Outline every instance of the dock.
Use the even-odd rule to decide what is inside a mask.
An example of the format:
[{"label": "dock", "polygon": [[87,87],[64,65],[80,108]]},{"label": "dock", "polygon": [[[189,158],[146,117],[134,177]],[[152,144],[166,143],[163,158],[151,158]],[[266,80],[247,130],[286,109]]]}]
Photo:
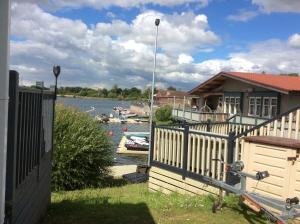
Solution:
[{"label": "dock", "polygon": [[115,179],[123,179],[130,183],[141,183],[147,181],[149,176],[148,173],[148,168],[144,167],[146,166],[128,165],[115,165],[117,166],[113,166],[110,168],[111,176]]},{"label": "dock", "polygon": [[127,148],[125,146],[126,138],[127,140],[126,136],[123,136],[117,149],[117,153],[119,154],[123,154],[138,155],[148,155],[148,151],[141,151],[131,150],[127,150]]},{"label": "dock", "polygon": [[[138,119],[140,118],[128,118],[125,120],[125,124],[141,124],[150,123],[147,121],[142,121]],[[122,123],[120,119],[116,117],[112,117],[114,118],[109,118],[109,121],[105,122],[108,123]],[[98,119],[97,121],[99,121]]]},{"label": "dock", "polygon": [[123,178],[123,174],[124,175],[132,173],[135,173],[137,168],[137,165],[118,165],[110,167],[110,175],[114,178],[116,179]]}]

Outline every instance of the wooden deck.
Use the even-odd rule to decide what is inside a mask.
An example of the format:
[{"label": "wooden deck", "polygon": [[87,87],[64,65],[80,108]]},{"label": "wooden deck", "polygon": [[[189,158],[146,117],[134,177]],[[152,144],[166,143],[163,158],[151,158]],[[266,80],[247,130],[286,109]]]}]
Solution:
[{"label": "wooden deck", "polygon": [[188,178],[183,179],[181,175],[153,166],[152,165],[149,175],[149,189],[152,191],[158,191],[163,193],[168,194],[176,192],[182,194],[198,195],[209,194],[218,194],[218,189],[207,185],[195,180]]}]

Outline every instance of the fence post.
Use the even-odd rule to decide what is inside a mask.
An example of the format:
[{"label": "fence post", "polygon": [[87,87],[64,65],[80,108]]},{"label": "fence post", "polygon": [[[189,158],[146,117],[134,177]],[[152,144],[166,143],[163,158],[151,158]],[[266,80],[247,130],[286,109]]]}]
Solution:
[{"label": "fence post", "polygon": [[230,131],[228,140],[227,153],[227,163],[230,164],[234,162],[233,160],[234,156],[234,146],[235,136],[235,132],[231,132]]},{"label": "fence post", "polygon": [[44,90],[42,86],[41,91],[41,98],[40,119],[40,130],[39,139],[40,137],[39,143],[40,143],[38,152],[37,171],[37,181],[39,181],[40,177],[40,167],[41,159],[42,157],[45,144],[44,139],[44,123],[43,112],[44,94]]},{"label": "fence post", "polygon": [[211,120],[209,119],[208,118],[206,130],[207,132],[211,132]]},{"label": "fence post", "polygon": [[150,144],[149,159],[149,164],[151,167],[152,160],[153,162],[154,147],[154,141],[155,125],[153,121],[151,129],[151,137],[150,142],[151,140]]},{"label": "fence post", "polygon": [[184,137],[183,141],[184,139],[183,152],[183,170],[182,179],[185,179],[187,171],[187,166],[188,150],[188,145],[189,129],[189,125],[186,125],[185,123],[184,128]]},{"label": "fence post", "polygon": [[16,165],[17,143],[18,121],[18,116],[19,92],[18,90],[19,76],[18,72],[14,71],[10,71],[9,82],[9,100],[8,115],[9,113],[8,120],[8,127],[7,134],[8,132],[7,145],[7,158],[6,171],[7,169],[6,178],[6,213],[13,213],[11,211],[15,193],[16,183]]},{"label": "fence post", "polygon": [[[227,157],[227,164],[232,164],[234,161],[234,146],[236,138],[235,137],[235,133],[230,131],[228,140]],[[239,176],[238,175],[234,175],[232,172],[228,172],[226,176],[226,183],[233,186],[234,185],[239,184],[241,180]]]}]

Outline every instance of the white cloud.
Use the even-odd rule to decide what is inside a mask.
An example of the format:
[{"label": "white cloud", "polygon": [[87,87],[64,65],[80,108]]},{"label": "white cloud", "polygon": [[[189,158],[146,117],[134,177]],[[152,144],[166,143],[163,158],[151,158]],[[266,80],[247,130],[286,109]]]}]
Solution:
[{"label": "white cloud", "polygon": [[258,12],[254,11],[239,10],[238,14],[229,15],[227,18],[228,20],[235,21],[239,21],[246,22],[252,19],[258,15]]},{"label": "white cloud", "polygon": [[[189,53],[193,52],[211,50],[211,46],[219,42],[219,37],[209,29],[208,20],[204,14],[196,15],[190,12],[179,14],[165,14],[152,11],[147,11],[140,14],[132,21],[128,23],[120,20],[114,20],[110,23],[99,23],[89,27],[80,20],[73,20],[54,16],[34,4],[15,3],[12,8],[12,35],[17,39],[11,41],[12,68],[19,70],[25,82],[33,82],[37,80],[44,80],[49,83],[53,81],[51,70],[52,64],[60,64],[62,68],[61,81],[63,85],[74,85],[97,86],[110,86],[115,83],[124,86],[144,86],[150,83],[153,63],[153,48],[155,36],[154,18],[158,17],[162,19],[159,28],[159,52],[157,57],[158,73],[162,83],[169,80],[163,75],[180,71],[180,74],[189,73],[196,73],[191,67],[185,64],[194,62]],[[186,63],[178,64],[178,55],[182,55],[180,61]],[[28,69],[33,67],[36,71]]]},{"label": "white cloud", "polygon": [[300,13],[300,1],[298,0],[252,0],[252,3],[257,5],[261,8],[259,9],[267,13],[278,12],[291,12]]},{"label": "white cloud", "polygon": [[288,44],[289,42],[290,46],[294,47],[298,47],[299,49],[300,45],[300,34],[297,33],[293,35],[288,39]]},{"label": "white cloud", "polygon": [[298,0],[252,0],[252,4],[258,6],[258,10],[254,11],[244,10],[246,9],[240,9],[237,14],[234,14],[227,16],[227,19],[233,21],[237,21],[246,22],[254,18],[260,14],[267,14],[277,12],[282,13],[286,13],[290,12],[295,13],[300,13],[300,1]]},{"label": "white cloud", "polygon": [[182,84],[183,83],[189,83],[187,84],[198,82],[204,79],[204,76],[198,73],[194,73],[178,72],[172,72],[164,74],[164,78],[167,80],[171,81],[171,82],[175,80],[180,80]]},{"label": "white cloud", "polygon": [[179,64],[189,64],[193,62],[194,61],[193,57],[189,56],[191,55],[184,54],[180,54],[178,57],[178,60],[177,60]]},{"label": "white cloud", "polygon": [[242,58],[251,62],[255,65],[251,71],[265,71],[269,73],[276,73],[274,74],[283,73],[290,73],[295,72],[300,73],[299,57],[300,53],[300,48],[296,48],[292,46],[290,46],[289,41],[271,40],[266,41],[252,45],[249,52],[236,53],[231,55],[232,58],[238,57]]},{"label": "white cloud", "polygon": [[143,6],[149,4],[172,7],[174,6],[192,3],[196,3],[198,8],[199,7],[204,7],[208,5],[209,1],[210,0],[113,0],[115,1],[109,0],[13,0],[16,2],[24,3],[26,2],[38,4],[47,6],[56,9],[68,7],[74,8],[78,8],[86,6],[91,7],[98,9],[108,8],[114,6],[125,8],[138,7]]},{"label": "white cloud", "polygon": [[154,11],[149,11],[141,14],[136,17],[131,25],[132,33],[123,39],[133,39],[138,42],[153,46],[154,22],[154,18],[160,18],[161,22],[159,26],[159,32],[158,41],[159,47],[168,52],[174,53],[178,53],[194,51],[198,49],[203,48],[212,44],[220,43],[219,37],[213,32],[209,29],[207,17],[204,15],[196,15],[192,12],[177,14],[171,14],[171,15],[159,13]]},{"label": "white cloud", "polygon": [[190,56],[200,52],[210,52],[216,44],[220,42],[219,38],[209,27],[208,19],[204,14],[196,15],[190,12],[179,14],[165,14],[152,11],[146,11],[140,14],[130,22],[114,20],[110,23],[99,23],[89,27],[81,21],[57,17],[43,10],[36,5],[32,4],[15,3],[12,10],[12,33],[17,40],[11,40],[11,55],[12,69],[19,70],[24,83],[33,83],[37,80],[45,80],[47,84],[53,83],[53,77],[51,69],[54,64],[59,64],[63,67],[60,79],[61,85],[78,85],[94,87],[108,87],[116,83],[122,87],[147,86],[151,81],[153,62],[153,48],[155,36],[154,18],[161,18],[158,41],[159,49],[157,57],[157,84],[164,86],[172,85],[179,88],[188,89],[222,70],[231,71],[243,71],[283,73],[300,71],[299,57],[300,53],[299,42],[299,34],[292,35],[287,41],[271,40],[253,44],[249,50],[231,54],[226,59],[214,59],[197,62]]}]

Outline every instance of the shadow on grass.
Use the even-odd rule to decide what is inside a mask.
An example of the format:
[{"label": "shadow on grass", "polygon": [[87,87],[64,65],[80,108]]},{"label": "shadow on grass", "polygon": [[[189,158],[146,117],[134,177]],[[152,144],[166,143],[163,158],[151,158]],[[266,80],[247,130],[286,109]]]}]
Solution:
[{"label": "shadow on grass", "polygon": [[257,214],[248,208],[247,208],[243,206],[238,205],[234,206],[226,204],[223,206],[226,208],[228,208],[238,213],[244,217],[248,222],[250,224],[256,224],[258,223],[265,224],[267,220],[264,220],[264,216],[260,214]]},{"label": "shadow on grass", "polygon": [[65,200],[58,203],[53,203],[50,208],[47,215],[42,223],[43,224],[100,224],[114,224],[118,223],[127,224],[132,224],[136,223],[141,224],[156,224],[146,204],[144,203],[131,204],[127,203],[117,203],[119,202],[110,203],[108,197],[102,197],[100,198],[93,198],[89,200]]},{"label": "shadow on grass", "polygon": [[[217,211],[217,213],[222,213],[222,209],[226,209],[226,208],[236,212],[237,213],[241,215],[247,220],[249,224],[265,224],[267,221],[263,215],[262,214],[258,214],[254,212],[250,209],[243,205],[240,205],[236,199],[235,198],[231,198],[228,202],[223,201],[221,211]],[[209,195],[207,198],[207,199],[212,205],[216,200],[217,202],[218,198],[212,195]]]},{"label": "shadow on grass", "polygon": [[102,187],[120,187],[128,184],[128,182],[126,180],[122,179],[115,179],[111,177],[107,177],[103,182]]}]

